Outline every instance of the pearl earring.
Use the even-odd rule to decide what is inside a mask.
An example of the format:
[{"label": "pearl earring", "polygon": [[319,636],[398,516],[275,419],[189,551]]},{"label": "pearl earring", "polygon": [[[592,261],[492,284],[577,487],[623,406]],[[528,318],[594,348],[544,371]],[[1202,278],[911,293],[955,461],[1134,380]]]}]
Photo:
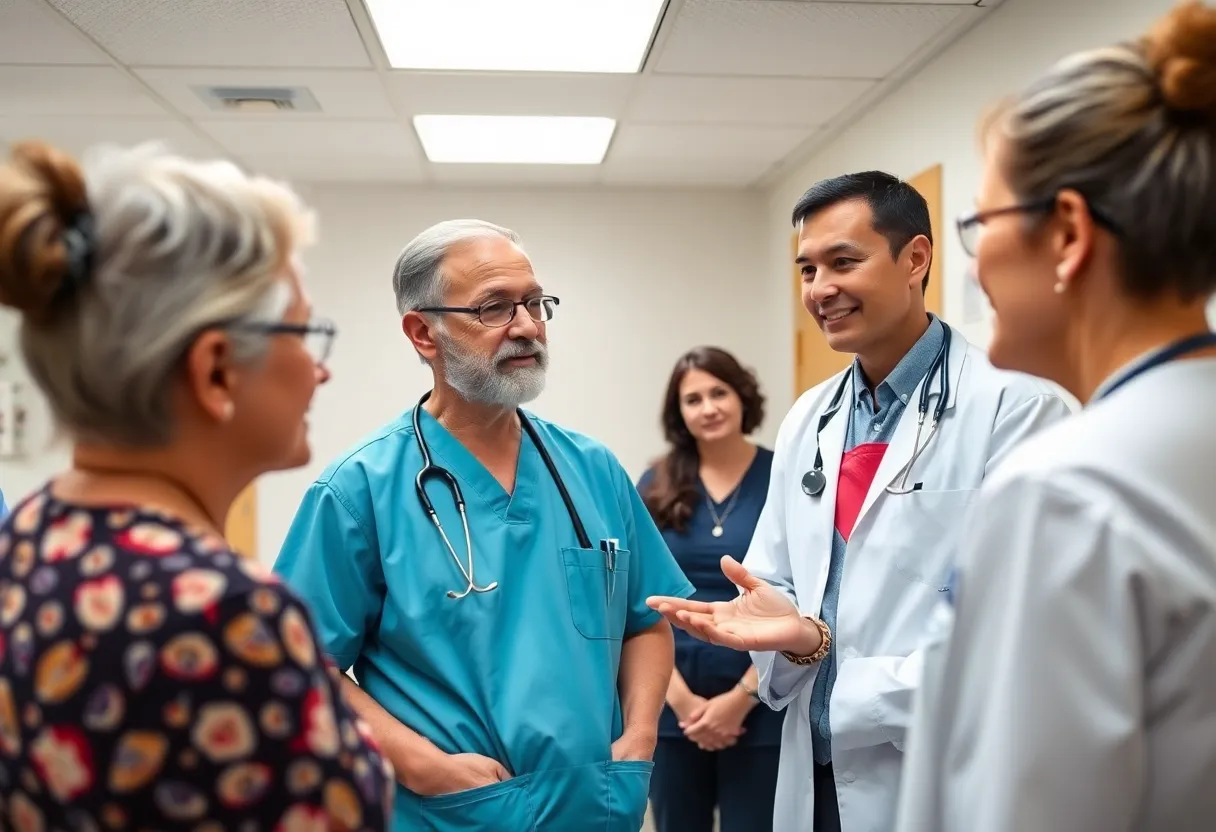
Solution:
[{"label": "pearl earring", "polygon": [[235,408],[233,402],[229,401],[224,404],[222,409],[221,416],[222,421],[227,422],[233,418]]},{"label": "pearl earring", "polygon": [[1064,294],[1067,290],[1067,269],[1065,265],[1062,264],[1057,267],[1057,281],[1053,287],[1056,294]]}]

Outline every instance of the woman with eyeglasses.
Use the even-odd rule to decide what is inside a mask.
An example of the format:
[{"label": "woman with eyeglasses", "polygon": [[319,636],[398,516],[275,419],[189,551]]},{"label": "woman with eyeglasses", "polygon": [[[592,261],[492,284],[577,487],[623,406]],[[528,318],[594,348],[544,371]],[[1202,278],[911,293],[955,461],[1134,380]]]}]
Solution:
[{"label": "woman with eyeglasses", "polygon": [[317,644],[309,613],[294,595],[228,546],[222,532],[233,499],[260,473],[300,466],[310,459],[305,416],[314,393],[329,377],[324,363],[335,329],[312,320],[297,255],[310,236],[310,216],[291,190],[221,162],[192,162],[149,147],[102,150],[85,167],[43,143],[18,145],[0,172],[0,303],[20,312],[23,356],[57,423],[73,439],[72,465],[34,494],[16,502],[0,530],[0,797],[7,829],[384,829],[390,810],[392,774],[346,707]]},{"label": "woman with eyeglasses", "polygon": [[1078,415],[1024,442],[986,482],[965,526],[955,577],[928,656],[902,794],[901,829],[907,832],[1113,832],[1120,830],[1198,832],[1216,827],[1216,493],[1210,478],[1216,454],[1216,341],[1205,318],[1205,303],[1216,289],[1216,8],[1193,2],[1177,8],[1135,42],[1071,55],[997,110],[983,130],[985,162],[976,213],[959,224],[996,317],[990,351],[994,365],[1038,374],[1067,388],[1085,407]]}]

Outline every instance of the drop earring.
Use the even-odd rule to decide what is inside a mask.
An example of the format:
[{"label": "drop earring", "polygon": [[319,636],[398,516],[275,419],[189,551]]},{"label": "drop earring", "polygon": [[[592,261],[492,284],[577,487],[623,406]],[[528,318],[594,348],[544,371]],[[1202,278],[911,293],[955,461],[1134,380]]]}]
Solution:
[{"label": "drop earring", "polygon": [[1067,277],[1067,269],[1063,264],[1057,267],[1057,281],[1054,285],[1053,289],[1056,294],[1063,294],[1068,290]]}]

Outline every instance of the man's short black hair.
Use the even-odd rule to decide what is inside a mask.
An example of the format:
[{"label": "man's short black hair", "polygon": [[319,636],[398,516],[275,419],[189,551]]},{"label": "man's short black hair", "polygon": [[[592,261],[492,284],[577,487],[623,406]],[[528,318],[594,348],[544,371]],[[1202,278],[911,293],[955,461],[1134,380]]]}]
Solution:
[{"label": "man's short black hair", "polygon": [[[909,184],[890,174],[878,170],[843,175],[818,182],[805,192],[793,210],[792,221],[795,227],[814,215],[841,202],[857,199],[864,200],[871,208],[874,230],[887,239],[894,260],[916,236],[924,236],[933,244],[932,227],[927,203],[923,196]],[[927,286],[929,277],[927,272],[921,287]]]}]

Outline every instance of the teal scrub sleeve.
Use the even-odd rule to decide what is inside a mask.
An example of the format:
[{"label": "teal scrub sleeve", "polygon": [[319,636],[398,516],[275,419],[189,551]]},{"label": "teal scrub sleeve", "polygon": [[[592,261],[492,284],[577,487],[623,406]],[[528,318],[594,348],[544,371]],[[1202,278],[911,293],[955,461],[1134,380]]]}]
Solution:
[{"label": "teal scrub sleeve", "polygon": [[695,591],[673,556],[637,490],[629,480],[624,470],[620,469],[622,504],[626,520],[631,563],[629,571],[629,596],[625,635],[630,636],[656,624],[662,617],[645,604],[649,596],[660,595],[684,598],[690,597]]},{"label": "teal scrub sleeve", "polygon": [[378,548],[350,508],[350,500],[336,490],[330,482],[317,482],[309,488],[290,527],[274,568],[281,578],[309,605],[323,650],[343,672],[352,666],[362,651],[364,639],[377,626],[386,590]]}]

